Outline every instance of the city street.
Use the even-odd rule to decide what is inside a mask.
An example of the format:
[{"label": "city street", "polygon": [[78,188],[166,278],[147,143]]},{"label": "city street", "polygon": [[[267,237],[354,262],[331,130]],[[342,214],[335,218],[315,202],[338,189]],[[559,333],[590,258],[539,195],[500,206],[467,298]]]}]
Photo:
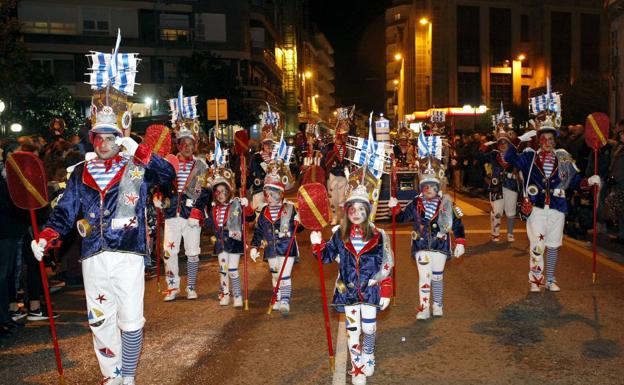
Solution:
[{"label": "city street", "polygon": [[[464,199],[458,202],[466,214],[467,251],[464,258],[448,262],[445,273],[445,317],[421,321],[415,319],[418,298],[416,265],[409,257],[409,226],[397,226],[398,296],[395,303],[378,317],[376,370],[368,384],[621,384],[624,373],[622,350],[624,314],[624,267],[600,255],[598,263],[598,281],[592,286],[591,249],[565,238],[557,273],[562,292],[529,293],[526,231],[522,222],[517,221],[516,243],[490,243],[487,201]],[[145,311],[147,320],[143,350],[138,369],[137,384],[348,384],[345,332],[339,329],[339,313],[331,312],[331,328],[336,350],[336,373],[329,370],[316,262],[311,256],[308,234],[307,230],[298,236],[302,259],[293,272],[293,297],[290,316],[284,319],[278,312],[266,315],[270,294],[270,280],[266,264],[249,262],[250,311],[218,306],[218,266],[214,258],[203,258],[198,279],[199,300],[180,298],[171,303],[163,302],[154,278],[146,283]],[[28,323],[15,339],[0,341],[0,382],[7,384],[58,384],[58,379],[47,322]],[[83,291],[66,289],[53,295],[56,309],[61,315],[57,324],[67,384],[96,384],[101,378],[93,350],[85,313]],[[325,266],[326,284],[330,300],[337,265]],[[390,233],[389,222],[382,225]],[[324,238],[330,237],[326,228]]]}]

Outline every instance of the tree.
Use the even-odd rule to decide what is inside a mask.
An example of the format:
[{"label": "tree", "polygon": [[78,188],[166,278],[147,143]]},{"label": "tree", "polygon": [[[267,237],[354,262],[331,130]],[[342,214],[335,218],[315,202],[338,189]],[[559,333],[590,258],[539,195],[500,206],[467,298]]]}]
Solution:
[{"label": "tree", "polygon": [[[228,100],[228,124],[238,124],[244,127],[248,127],[258,122],[258,107],[244,102],[244,93],[236,77],[234,69],[230,67],[226,61],[208,52],[195,52],[191,57],[183,58],[179,64],[179,76],[186,95],[198,95],[198,111],[200,115],[205,117],[205,108],[207,100],[217,98]],[[178,89],[174,89],[171,94],[176,94]]]}]

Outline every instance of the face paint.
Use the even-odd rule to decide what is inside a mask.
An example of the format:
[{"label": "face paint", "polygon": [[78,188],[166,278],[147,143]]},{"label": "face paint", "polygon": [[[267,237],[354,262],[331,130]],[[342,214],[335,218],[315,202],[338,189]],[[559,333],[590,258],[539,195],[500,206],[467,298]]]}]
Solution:
[{"label": "face paint", "polygon": [[281,204],[283,197],[283,193],[281,190],[275,189],[268,187],[269,188],[265,188],[264,192],[265,198],[268,204],[274,206]]},{"label": "face paint", "polygon": [[272,148],[272,143],[270,142],[265,142],[263,143],[262,144],[262,148],[264,153],[268,153],[271,152]]},{"label": "face paint", "polygon": [[189,138],[184,138],[179,141],[179,142],[177,146],[179,152],[183,157],[188,158],[192,157],[193,154],[195,149],[195,144],[193,140]]},{"label": "face paint", "polygon": [[422,192],[426,199],[431,199],[437,196],[438,192],[438,188],[436,184],[430,183],[425,183],[422,187]]},{"label": "face paint", "polygon": [[222,204],[226,203],[229,198],[229,193],[230,195],[229,189],[224,185],[218,185],[215,190],[214,192],[215,198],[218,203]]},{"label": "face paint", "polygon": [[115,156],[119,151],[119,147],[115,143],[116,136],[112,134],[96,134],[93,141],[94,150],[99,158],[105,160],[109,159]]},{"label": "face paint", "polygon": [[555,139],[553,134],[549,133],[543,133],[539,138],[540,143],[540,147],[542,151],[549,151],[553,150],[555,143]]},{"label": "face paint", "polygon": [[507,150],[508,146],[508,142],[504,140],[502,140],[498,142],[498,147],[499,151],[504,152]]},{"label": "face paint", "polygon": [[349,206],[347,212],[349,221],[353,224],[360,225],[365,222],[368,218],[367,206],[364,203],[356,202]]}]

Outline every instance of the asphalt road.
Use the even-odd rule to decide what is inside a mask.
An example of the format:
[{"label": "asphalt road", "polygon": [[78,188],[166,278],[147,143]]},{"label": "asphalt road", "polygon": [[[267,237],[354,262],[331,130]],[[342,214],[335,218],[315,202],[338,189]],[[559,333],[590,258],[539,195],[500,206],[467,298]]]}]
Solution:
[{"label": "asphalt road", "polygon": [[[449,262],[445,271],[445,317],[417,322],[415,317],[418,300],[416,266],[409,257],[409,227],[398,225],[397,244],[398,295],[395,304],[378,316],[377,369],[369,384],[613,384],[624,384],[624,361],[622,350],[624,331],[624,267],[603,257],[599,258],[597,283],[591,284],[591,252],[581,244],[565,239],[557,271],[561,292],[529,293],[527,241],[523,222],[517,221],[517,242],[492,244],[489,239],[489,219],[486,202],[466,199],[459,203],[466,213],[467,251],[465,257]],[[337,373],[329,371],[317,266],[311,255],[307,231],[298,236],[302,257],[293,272],[293,297],[290,316],[285,318],[278,313],[266,314],[271,292],[267,264],[250,262],[250,311],[218,306],[218,269],[214,258],[202,261],[198,283],[199,300],[178,299],[171,303],[163,303],[154,279],[147,281],[145,307],[147,321],[144,346],[137,377],[138,384],[332,384],[350,382],[344,371],[344,349],[337,347]],[[14,340],[0,340],[0,384],[58,384],[47,323],[36,322],[27,324]],[[86,320],[83,292],[66,290],[53,295],[56,308],[61,315],[57,322],[67,384],[97,384],[100,376]],[[336,275],[336,265],[324,266],[329,298]],[[333,311],[330,324],[335,346],[338,335],[339,315]]]}]

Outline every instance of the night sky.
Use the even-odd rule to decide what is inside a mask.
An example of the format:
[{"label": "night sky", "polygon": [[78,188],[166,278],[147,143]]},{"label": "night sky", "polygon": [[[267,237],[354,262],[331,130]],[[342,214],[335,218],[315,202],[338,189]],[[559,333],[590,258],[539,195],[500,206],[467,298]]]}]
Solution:
[{"label": "night sky", "polygon": [[377,112],[384,112],[385,67],[385,33],[384,24],[385,10],[390,1],[386,0],[309,0],[311,22],[315,23],[325,35],[334,48],[335,70],[335,77],[334,84],[336,89],[335,96],[337,106],[355,104],[357,109],[367,113],[371,110]]}]

